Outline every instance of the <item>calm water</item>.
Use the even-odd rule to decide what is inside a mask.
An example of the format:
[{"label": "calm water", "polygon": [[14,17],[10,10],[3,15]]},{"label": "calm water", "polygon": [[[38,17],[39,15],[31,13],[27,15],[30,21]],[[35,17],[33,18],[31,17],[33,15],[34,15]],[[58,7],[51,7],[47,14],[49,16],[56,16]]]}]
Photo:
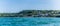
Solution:
[{"label": "calm water", "polygon": [[45,18],[34,17],[36,18],[32,17],[0,17],[0,26],[60,26],[60,18],[49,18],[43,17]]}]

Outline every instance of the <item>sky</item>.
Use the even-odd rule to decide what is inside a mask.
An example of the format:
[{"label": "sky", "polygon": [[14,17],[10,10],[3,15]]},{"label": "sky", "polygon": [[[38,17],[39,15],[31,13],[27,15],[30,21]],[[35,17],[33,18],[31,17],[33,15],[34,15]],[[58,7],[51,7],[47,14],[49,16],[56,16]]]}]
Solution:
[{"label": "sky", "polygon": [[0,13],[16,13],[23,10],[60,10],[59,7],[60,9],[60,0],[0,0]]}]

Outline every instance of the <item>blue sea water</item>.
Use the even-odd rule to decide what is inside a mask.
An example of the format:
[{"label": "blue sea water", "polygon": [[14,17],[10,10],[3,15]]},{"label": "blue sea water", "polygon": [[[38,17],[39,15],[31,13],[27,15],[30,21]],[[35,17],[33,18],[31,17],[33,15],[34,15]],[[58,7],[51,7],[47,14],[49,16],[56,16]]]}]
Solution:
[{"label": "blue sea water", "polygon": [[0,26],[60,26],[60,18],[48,17],[0,17]]}]

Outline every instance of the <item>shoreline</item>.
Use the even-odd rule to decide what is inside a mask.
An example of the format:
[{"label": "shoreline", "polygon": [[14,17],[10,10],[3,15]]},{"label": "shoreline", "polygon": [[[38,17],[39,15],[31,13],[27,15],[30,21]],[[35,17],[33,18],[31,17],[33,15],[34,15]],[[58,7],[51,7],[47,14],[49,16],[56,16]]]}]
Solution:
[{"label": "shoreline", "polygon": [[0,13],[0,17],[60,17],[60,10],[24,10],[18,13]]}]

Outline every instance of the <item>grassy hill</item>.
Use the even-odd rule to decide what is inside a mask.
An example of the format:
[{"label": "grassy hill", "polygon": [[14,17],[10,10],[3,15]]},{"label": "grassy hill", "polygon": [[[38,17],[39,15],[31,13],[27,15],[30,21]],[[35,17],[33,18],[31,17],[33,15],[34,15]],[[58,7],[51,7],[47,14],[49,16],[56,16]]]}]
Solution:
[{"label": "grassy hill", "polygon": [[60,10],[24,10],[18,13],[0,13],[0,16],[3,17],[60,17]]}]

